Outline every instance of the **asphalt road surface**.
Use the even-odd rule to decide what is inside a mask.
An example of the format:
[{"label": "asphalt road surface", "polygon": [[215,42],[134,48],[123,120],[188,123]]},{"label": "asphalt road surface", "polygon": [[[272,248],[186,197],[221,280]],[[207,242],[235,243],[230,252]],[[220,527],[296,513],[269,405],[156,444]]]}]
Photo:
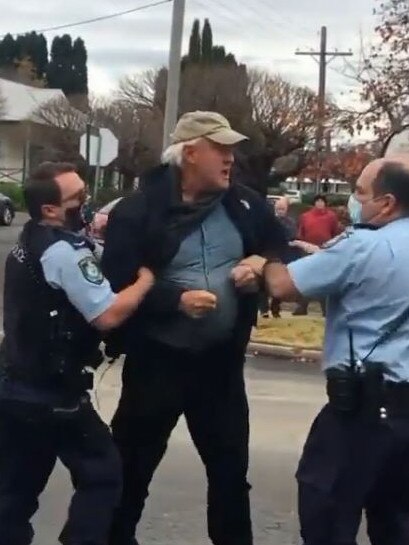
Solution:
[{"label": "asphalt road surface", "polygon": [[[248,359],[246,371],[251,414],[251,466],[249,479],[253,487],[251,495],[255,541],[255,545],[299,545],[294,473],[303,443],[311,421],[324,401],[323,381],[317,369],[303,365],[271,359],[253,357]],[[205,509],[206,503],[206,485],[204,471],[190,440],[182,418],[172,437],[168,451],[156,474],[138,534],[141,544],[170,545],[209,545],[206,529]],[[58,464],[46,490],[40,500],[40,510],[33,520],[36,533],[34,545],[56,545],[66,514],[72,489],[66,470]],[[115,365],[106,375],[98,390],[98,397],[103,417],[108,421],[115,407],[120,385],[120,365]],[[12,228],[0,227],[0,257],[1,313],[5,257],[17,238],[26,215],[18,214]]]},{"label": "asphalt road surface", "polygon": [[3,306],[3,296],[4,274],[4,264],[8,253],[16,241],[24,223],[28,218],[27,214],[18,212],[14,220],[12,225],[8,227],[0,226],[0,301],[1,323],[1,330],[2,328]]},{"label": "asphalt road surface", "polygon": [[[294,474],[298,458],[309,425],[323,400],[322,380],[316,370],[298,370],[290,364],[266,359],[251,358],[248,362],[247,380],[251,411],[251,462],[250,481],[253,487],[251,494],[254,526],[255,545],[294,545],[299,543],[296,514],[296,494]],[[192,445],[182,418],[172,437],[168,451],[156,474],[138,534],[141,544],[172,545],[209,545],[206,530],[206,485],[203,467]],[[36,536],[35,545],[56,545],[59,530],[63,523],[71,492],[71,488],[65,468],[58,467],[40,502],[40,510],[35,519]],[[120,380],[120,368],[109,371],[103,388],[98,392],[103,416],[108,418],[114,406]]]}]

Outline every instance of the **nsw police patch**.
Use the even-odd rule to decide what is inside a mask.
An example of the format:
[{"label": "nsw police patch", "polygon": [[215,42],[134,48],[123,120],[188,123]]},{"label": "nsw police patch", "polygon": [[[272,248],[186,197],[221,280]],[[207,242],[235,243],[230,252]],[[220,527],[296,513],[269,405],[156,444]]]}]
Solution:
[{"label": "nsw police patch", "polygon": [[104,278],[101,270],[97,262],[93,256],[87,256],[79,261],[78,265],[84,277],[88,282],[99,285],[103,283]]}]

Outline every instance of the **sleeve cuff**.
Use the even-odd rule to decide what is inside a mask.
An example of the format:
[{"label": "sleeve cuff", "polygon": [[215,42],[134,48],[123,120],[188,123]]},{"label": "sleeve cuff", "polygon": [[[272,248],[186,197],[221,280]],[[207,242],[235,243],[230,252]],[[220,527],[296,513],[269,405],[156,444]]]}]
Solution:
[{"label": "sleeve cuff", "polygon": [[105,299],[97,304],[84,315],[84,317],[88,323],[92,322],[105,312],[111,307],[115,300],[116,296],[112,291]]}]

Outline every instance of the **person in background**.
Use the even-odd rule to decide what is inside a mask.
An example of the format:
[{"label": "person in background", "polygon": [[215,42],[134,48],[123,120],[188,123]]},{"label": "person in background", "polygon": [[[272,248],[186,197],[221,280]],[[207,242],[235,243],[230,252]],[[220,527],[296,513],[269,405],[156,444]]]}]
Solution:
[{"label": "person in background", "polygon": [[338,234],[340,234],[344,232],[346,228],[350,226],[351,224],[351,219],[348,208],[348,207],[344,205],[342,206],[337,206],[335,210],[336,215],[338,220]]},{"label": "person in background", "polygon": [[289,241],[297,237],[297,227],[296,222],[293,218],[288,215],[289,207],[289,201],[288,197],[284,196],[275,202],[275,210],[276,216],[285,229]]},{"label": "person in background", "polygon": [[[295,221],[288,216],[289,201],[287,197],[283,196],[278,199],[274,204],[275,214],[280,223],[284,228],[288,240],[292,240],[294,238],[297,231],[297,227]],[[274,318],[280,318],[280,306],[279,301],[270,300],[270,298],[264,290],[260,290],[259,295],[259,312],[263,318],[269,318],[270,309]]]},{"label": "person in background", "polygon": [[[289,242],[295,239],[297,234],[297,225],[295,220],[288,214],[289,210],[289,197],[283,196],[275,202],[275,212],[277,218],[284,228]],[[281,307],[279,299],[272,297],[270,307],[273,318],[280,318]],[[291,261],[300,257],[301,257],[299,249],[294,247],[292,251]]]},{"label": "person in background", "polygon": [[[312,209],[302,214],[299,220],[298,239],[317,246],[321,246],[339,234],[339,222],[337,216],[334,211],[328,208],[327,198],[322,195],[316,195],[314,199],[314,205]],[[293,314],[298,316],[307,315],[308,311],[309,300],[301,296]],[[325,309],[324,302],[321,302],[322,313],[325,317]]]},{"label": "person in background", "polygon": [[314,204],[313,208],[302,214],[299,219],[298,238],[307,242],[320,246],[327,242],[338,234],[338,220],[335,212],[328,207],[327,198],[321,194],[314,197]]}]

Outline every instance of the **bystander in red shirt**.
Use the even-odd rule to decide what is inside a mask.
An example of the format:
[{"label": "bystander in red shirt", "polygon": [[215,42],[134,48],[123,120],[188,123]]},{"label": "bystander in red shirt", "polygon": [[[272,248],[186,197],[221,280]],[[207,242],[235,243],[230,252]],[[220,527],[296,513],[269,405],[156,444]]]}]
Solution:
[{"label": "bystander in red shirt", "polygon": [[298,237],[299,239],[315,245],[320,246],[339,234],[339,224],[337,216],[332,210],[327,207],[327,201],[325,197],[319,195],[314,198],[314,207],[300,216],[299,221]]}]

